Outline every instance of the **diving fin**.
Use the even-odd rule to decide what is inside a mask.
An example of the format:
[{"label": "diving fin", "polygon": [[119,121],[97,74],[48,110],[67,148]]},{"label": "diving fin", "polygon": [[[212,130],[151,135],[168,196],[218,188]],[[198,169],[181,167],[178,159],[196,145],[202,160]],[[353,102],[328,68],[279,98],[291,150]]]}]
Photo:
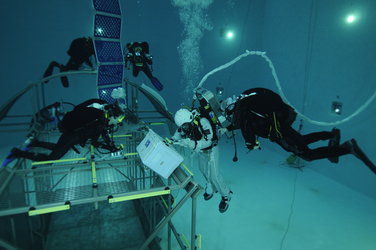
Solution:
[{"label": "diving fin", "polygon": [[7,156],[2,163],[1,167],[6,167],[6,166],[17,158],[16,152],[14,151],[22,151],[26,152],[30,150],[31,148],[31,144],[34,137],[29,137],[24,143],[21,149],[15,148],[13,148],[9,154]]},{"label": "diving fin", "polygon": [[349,149],[350,153],[352,154],[363,162],[372,172],[376,174],[376,167],[366,155],[360,148],[357,143],[355,139],[351,139],[351,140],[344,143],[343,146]]},{"label": "diving fin", "polygon": [[151,77],[150,80],[151,82],[158,91],[164,90],[163,89],[164,87],[156,77]]},{"label": "diving fin", "polygon": [[15,160],[15,158],[12,153],[11,151],[7,156],[2,163],[1,167],[5,167],[14,160]]}]

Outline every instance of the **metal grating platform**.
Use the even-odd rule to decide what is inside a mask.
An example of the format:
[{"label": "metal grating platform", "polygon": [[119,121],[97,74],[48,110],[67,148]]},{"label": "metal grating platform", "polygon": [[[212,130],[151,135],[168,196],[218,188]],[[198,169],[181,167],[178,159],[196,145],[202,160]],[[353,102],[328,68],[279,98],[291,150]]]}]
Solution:
[{"label": "metal grating platform", "polygon": [[[184,172],[182,168],[177,168],[169,180],[163,180],[153,171],[143,165],[136,151],[136,147],[144,137],[147,129],[143,124],[127,124],[118,131],[113,137],[116,145],[123,144],[125,149],[120,153],[107,153],[97,151],[90,147],[78,148],[79,154],[73,151],[60,160],[44,162],[18,161],[24,163],[10,166],[0,172],[0,178],[3,182],[0,186],[0,218],[6,221],[16,215],[27,214],[32,217],[71,209],[76,206],[94,204],[95,208],[100,204],[110,204],[133,200],[137,206],[137,211],[145,217],[142,222],[146,227],[146,239],[140,249],[144,249],[153,242],[155,238],[168,223],[177,211],[186,203],[188,199],[192,198],[192,212],[196,209],[196,198],[203,188],[193,182],[192,176]],[[168,202],[170,194],[175,194],[175,204]],[[181,189],[187,192],[182,196],[176,196]],[[161,206],[165,207],[163,213],[157,211]],[[195,221],[195,213],[193,213],[192,221]],[[185,244],[178,239],[180,246]],[[54,142],[57,138],[49,136]],[[176,238],[180,237],[174,232]],[[194,222],[191,229],[195,228]],[[196,238],[192,238],[193,243]]]},{"label": "metal grating platform", "polygon": [[[73,152],[69,153],[62,159],[54,163],[39,164],[37,161],[31,168],[30,165],[31,161],[27,160],[22,169],[12,170],[13,177],[8,185],[8,189],[0,195],[0,216],[2,213],[17,213],[17,209],[20,208],[27,211],[30,207],[41,207],[51,204],[55,204],[78,201],[82,203],[99,200],[106,200],[108,196],[113,196],[129,192],[130,191],[128,182],[132,182],[139,191],[157,187],[154,183],[155,174],[148,169],[144,168],[136,152],[136,146],[141,140],[143,132],[134,132],[122,131],[115,139],[116,145],[123,144],[125,147],[121,153],[111,154],[102,154],[96,151],[92,151],[87,147],[79,149],[82,154],[77,154]],[[0,177],[4,182],[11,174],[9,171],[2,171]],[[136,184],[142,181],[143,186]]]}]

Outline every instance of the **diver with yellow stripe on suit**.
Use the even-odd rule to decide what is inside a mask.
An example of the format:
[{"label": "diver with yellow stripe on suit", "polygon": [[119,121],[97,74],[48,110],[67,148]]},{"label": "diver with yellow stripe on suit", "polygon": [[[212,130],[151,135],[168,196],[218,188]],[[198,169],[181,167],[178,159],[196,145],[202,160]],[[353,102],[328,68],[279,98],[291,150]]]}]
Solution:
[{"label": "diver with yellow stripe on suit", "polygon": [[[280,145],[283,149],[296,155],[305,160],[309,161],[327,158],[334,163],[338,163],[339,156],[348,154],[352,154],[361,160],[376,174],[376,167],[359,147],[355,139],[352,139],[340,144],[340,130],[335,128],[331,131],[326,131],[316,132],[304,135],[301,134],[291,127],[296,118],[296,112],[290,106],[283,102],[280,96],[269,89],[261,88],[253,88],[243,92],[238,98],[228,97],[222,104],[222,109],[233,125],[228,130],[240,129],[244,138],[247,148],[251,150],[260,148],[260,143],[257,137],[267,138],[271,141]],[[313,149],[309,148],[308,145],[321,140],[329,140],[328,146],[320,147]]]}]

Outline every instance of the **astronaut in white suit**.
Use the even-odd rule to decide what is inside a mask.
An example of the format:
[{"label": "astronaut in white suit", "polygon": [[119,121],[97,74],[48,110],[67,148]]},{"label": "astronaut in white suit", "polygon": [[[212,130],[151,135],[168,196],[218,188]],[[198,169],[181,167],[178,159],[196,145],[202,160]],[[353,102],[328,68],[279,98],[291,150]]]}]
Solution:
[{"label": "astronaut in white suit", "polygon": [[198,153],[199,157],[199,168],[207,182],[205,189],[204,197],[205,201],[211,199],[215,193],[219,192],[222,197],[219,207],[219,211],[223,213],[227,210],[231,199],[232,192],[225,183],[222,176],[219,171],[219,159],[217,141],[216,130],[207,118],[201,117],[199,112],[196,110],[190,110],[183,108],[176,112],[174,119],[178,128],[172,138],[173,143],[185,147],[187,147]]}]

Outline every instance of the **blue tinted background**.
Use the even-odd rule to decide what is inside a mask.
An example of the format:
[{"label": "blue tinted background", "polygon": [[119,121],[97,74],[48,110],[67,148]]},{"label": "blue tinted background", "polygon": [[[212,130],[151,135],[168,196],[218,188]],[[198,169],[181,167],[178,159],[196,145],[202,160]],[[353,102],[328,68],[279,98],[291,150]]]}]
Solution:
[{"label": "blue tinted background", "polygon": [[[376,90],[376,38],[374,30],[376,23],[374,13],[376,2],[369,0],[349,1],[345,0],[315,1],[285,0],[217,1],[202,9],[203,16],[211,28],[202,30],[203,35],[198,44],[199,57],[198,70],[192,79],[200,80],[202,76],[214,68],[232,59],[247,49],[265,51],[274,63],[284,92],[291,103],[310,118],[321,121],[335,121],[351,114],[367,101]],[[27,84],[40,79],[49,62],[54,59],[65,64],[68,59],[67,50],[74,37],[92,36],[93,22],[93,13],[91,1],[55,0],[37,0],[33,1],[3,0],[0,7],[1,31],[0,47],[1,85],[0,98],[1,104]],[[154,73],[165,86],[161,94],[165,99],[171,112],[177,111],[181,104],[190,104],[191,95],[184,91],[186,86],[182,60],[193,55],[188,53],[182,57],[177,50],[184,37],[184,26],[179,18],[180,8],[165,0],[140,1],[121,1],[123,16],[122,38],[124,45],[131,41],[148,41],[154,58]],[[214,91],[217,86],[225,87],[225,96],[237,94],[251,87],[259,86],[277,90],[269,68],[262,58],[251,56],[209,78],[204,86]],[[371,197],[376,198],[375,176],[353,156],[344,156],[338,165],[328,166],[327,161],[322,160],[308,163],[313,169]],[[376,107],[373,101],[363,112],[346,123],[338,126],[342,132],[342,140],[356,138],[360,145],[372,160],[376,161],[375,132],[374,128]],[[70,88],[63,88],[57,79],[45,85],[47,104],[62,99],[76,103],[96,96],[95,76],[72,76]],[[22,142],[25,134],[1,134],[0,144],[10,148]],[[31,113],[30,97],[26,95],[13,109],[11,113]],[[229,41],[220,36],[220,30],[225,27],[234,27],[236,34],[233,40]],[[343,111],[341,117],[331,114],[331,103],[336,100],[343,102]],[[303,122],[303,133],[332,129]],[[359,13],[359,21],[348,26],[344,20],[347,14],[354,11]],[[272,154],[285,154],[275,145],[263,140],[263,147]],[[143,76],[133,79],[129,70],[124,75],[131,79],[148,83],[147,78]],[[239,135],[238,141],[243,149],[243,141]],[[296,128],[300,125],[297,119]],[[141,101],[145,106],[150,105]]]}]

